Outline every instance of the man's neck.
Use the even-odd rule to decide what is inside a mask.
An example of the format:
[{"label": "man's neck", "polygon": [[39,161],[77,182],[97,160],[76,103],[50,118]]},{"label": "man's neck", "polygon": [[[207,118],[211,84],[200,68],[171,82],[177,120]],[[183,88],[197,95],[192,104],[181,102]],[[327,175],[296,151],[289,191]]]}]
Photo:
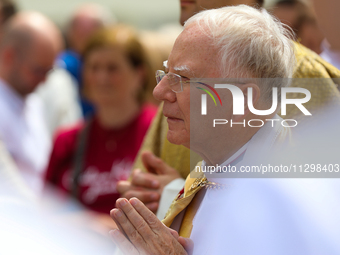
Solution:
[{"label": "man's neck", "polygon": [[27,95],[23,95],[20,93],[19,92],[16,88],[12,86],[10,82],[1,76],[0,77],[0,82],[6,86],[9,90],[19,98],[23,100],[25,99]]},{"label": "man's neck", "polygon": [[14,86],[11,81],[9,72],[6,71],[6,67],[5,69],[2,69],[2,68],[4,65],[0,63],[0,78],[3,83],[12,91],[19,97],[22,99],[25,99],[27,95],[28,94],[22,94],[21,91]]},{"label": "man's neck", "polygon": [[216,165],[216,164],[220,165],[224,162],[225,162],[229,159],[246,144],[250,141],[252,137],[256,132],[255,132],[250,136],[245,136],[238,141],[233,140],[235,141],[229,140],[228,144],[222,145],[215,145],[213,148],[206,150],[204,155],[201,155],[207,165]]}]

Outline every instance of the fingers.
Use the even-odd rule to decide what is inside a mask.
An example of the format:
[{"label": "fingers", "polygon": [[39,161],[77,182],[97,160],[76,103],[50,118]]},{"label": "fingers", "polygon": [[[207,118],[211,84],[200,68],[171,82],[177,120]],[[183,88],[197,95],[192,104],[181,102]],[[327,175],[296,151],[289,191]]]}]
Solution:
[{"label": "fingers", "polygon": [[178,240],[179,236],[178,232],[168,227],[167,227],[163,224],[169,231],[173,237],[177,240]]},{"label": "fingers", "polygon": [[150,191],[142,189],[133,189],[128,191],[124,194],[123,195],[126,199],[130,199],[134,197],[138,198],[140,200],[144,203],[149,203],[156,202],[158,203],[160,199],[160,194],[156,191]]},{"label": "fingers", "polygon": [[[152,208],[149,209],[157,210],[160,197],[160,195],[159,190],[155,189],[148,189],[137,185],[139,184],[147,186],[150,185],[156,188],[155,184],[155,180],[151,180],[148,176],[152,174],[148,174],[147,176],[143,175],[146,173],[141,173],[139,169],[135,170],[135,171],[133,175],[133,179],[135,179],[136,186],[135,184],[134,186],[131,182],[127,181],[122,181],[118,182],[117,187],[118,192],[120,193],[122,197],[129,199],[133,197],[136,197],[144,203],[150,203],[157,202],[157,204],[153,204],[153,207],[156,207],[156,209]],[[159,188],[159,183],[157,180],[157,184]],[[142,180],[144,179],[145,181]]]},{"label": "fingers", "polygon": [[110,211],[110,215],[111,217],[114,221],[121,232],[128,240],[128,237],[124,230],[117,219],[116,218],[114,214],[116,213],[114,212],[118,209],[114,209]]},{"label": "fingers", "polygon": [[139,253],[134,246],[118,229],[113,229],[115,230],[111,230],[109,233],[112,239],[119,249],[126,255],[138,255]]},{"label": "fingers", "polygon": [[163,174],[165,171],[164,167],[167,166],[160,158],[156,157],[153,153],[146,151],[141,154],[142,161],[145,167],[150,173],[159,174]]},{"label": "fingers", "polygon": [[153,232],[159,232],[163,230],[163,232],[166,228],[163,224],[157,217],[157,216],[150,211],[143,203],[136,198],[132,198],[131,200],[130,198],[130,203],[134,208],[147,223]]},{"label": "fingers", "polygon": [[[131,241],[134,245],[138,244],[137,247],[141,244],[141,237],[146,242],[149,238],[153,238],[154,234],[148,224],[143,218],[135,209],[126,199],[118,199],[116,204],[119,209],[113,209],[116,210],[113,214],[120,224]],[[143,204],[146,210],[148,210],[152,214],[154,214],[147,209]]]},{"label": "fingers", "polygon": [[143,152],[141,156],[142,157],[142,161],[146,169],[151,173],[159,175],[177,175],[179,176],[178,172],[167,164],[160,158],[156,157],[153,153],[149,152],[145,151],[147,152]]},{"label": "fingers", "polygon": [[181,244],[188,254],[188,255],[192,255],[193,253],[194,244],[192,240],[188,238],[180,237],[179,236],[178,241]]},{"label": "fingers", "polygon": [[149,203],[145,203],[145,205],[148,209],[154,213],[156,213],[158,209],[159,205],[159,203],[157,202],[153,202]]},{"label": "fingers", "polygon": [[119,181],[117,185],[117,189],[119,193],[123,194],[128,191],[134,188],[139,187],[145,188],[148,189],[158,189],[160,185],[160,183],[159,182],[154,174],[146,173],[143,172],[139,169],[135,169],[132,173],[132,178],[131,182],[129,181]]},{"label": "fingers", "polygon": [[117,184],[117,191],[121,194],[123,194],[129,190],[132,189],[132,185],[130,181],[119,181]]},{"label": "fingers", "polygon": [[[182,244],[177,241],[178,234],[174,231],[170,231],[164,224],[160,222],[154,214],[143,204],[137,198],[133,198],[128,201],[125,199],[118,199],[116,204],[119,209],[112,209],[112,215],[119,223],[126,233],[132,244],[139,253],[144,254],[166,254],[161,251],[167,251],[167,254],[187,254]],[[133,248],[128,244],[124,238],[125,244],[122,248],[129,249],[133,252]],[[186,246],[186,241],[182,243]]]},{"label": "fingers", "polygon": [[142,172],[140,169],[136,169],[133,173],[132,175],[132,179],[131,184],[135,186],[138,186],[143,187],[149,189],[158,189],[160,185],[160,184],[155,175],[154,174]]}]

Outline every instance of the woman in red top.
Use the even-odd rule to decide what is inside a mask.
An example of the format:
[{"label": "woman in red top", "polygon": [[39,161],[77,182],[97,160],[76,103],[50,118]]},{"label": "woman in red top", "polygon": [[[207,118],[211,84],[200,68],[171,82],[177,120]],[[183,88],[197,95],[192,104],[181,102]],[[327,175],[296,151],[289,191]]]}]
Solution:
[{"label": "woman in red top", "polygon": [[90,101],[95,105],[96,111],[95,115],[84,123],[70,129],[59,132],[56,138],[47,171],[46,180],[77,198],[82,204],[95,211],[108,214],[115,205],[115,201],[120,196],[116,188],[117,182],[128,178],[134,160],[142,142],[145,134],[157,110],[155,106],[143,104],[148,75],[144,51],[133,30],[125,26],[115,26],[117,27],[102,30],[93,36],[88,43],[83,55],[84,63],[83,73],[85,92]]}]

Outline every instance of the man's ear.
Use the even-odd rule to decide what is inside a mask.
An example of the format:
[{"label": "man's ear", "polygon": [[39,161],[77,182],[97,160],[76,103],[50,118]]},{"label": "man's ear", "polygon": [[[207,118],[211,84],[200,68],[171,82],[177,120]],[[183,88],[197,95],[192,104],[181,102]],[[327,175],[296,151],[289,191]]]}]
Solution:
[{"label": "man's ear", "polygon": [[248,106],[248,95],[250,91],[251,90],[253,106],[256,108],[258,107],[256,107],[258,104],[261,92],[260,93],[260,89],[257,84],[251,83],[247,83],[249,84],[243,84],[238,87],[242,90],[244,97],[244,115],[234,115],[233,117],[233,121],[239,121],[245,119],[246,116],[251,113]]}]

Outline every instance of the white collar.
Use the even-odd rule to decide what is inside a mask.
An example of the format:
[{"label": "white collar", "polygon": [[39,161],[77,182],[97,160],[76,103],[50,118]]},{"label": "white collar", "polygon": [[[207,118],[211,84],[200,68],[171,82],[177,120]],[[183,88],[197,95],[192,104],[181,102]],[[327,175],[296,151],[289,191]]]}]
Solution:
[{"label": "white collar", "polygon": [[25,106],[25,101],[27,100],[21,96],[5,81],[1,78],[0,79],[0,96],[3,98],[1,99],[6,101],[6,104],[9,104],[11,108],[12,108],[17,111],[21,112]]},{"label": "white collar", "polygon": [[[250,141],[248,141],[248,142],[241,147],[241,148],[225,161],[220,165],[221,167],[224,166],[233,165],[237,163],[244,154],[246,151],[248,147]],[[207,163],[203,159],[202,163],[202,167],[205,167]]]}]

